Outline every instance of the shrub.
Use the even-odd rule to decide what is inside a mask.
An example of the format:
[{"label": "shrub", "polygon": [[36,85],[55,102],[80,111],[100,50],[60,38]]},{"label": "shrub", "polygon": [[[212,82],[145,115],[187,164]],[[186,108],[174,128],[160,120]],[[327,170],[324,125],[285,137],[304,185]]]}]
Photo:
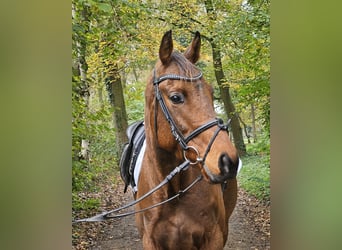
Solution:
[{"label": "shrub", "polygon": [[257,155],[252,155],[242,158],[243,166],[238,176],[238,180],[240,185],[245,191],[259,199],[270,201],[270,175],[269,158],[270,158],[268,154],[259,154]]}]

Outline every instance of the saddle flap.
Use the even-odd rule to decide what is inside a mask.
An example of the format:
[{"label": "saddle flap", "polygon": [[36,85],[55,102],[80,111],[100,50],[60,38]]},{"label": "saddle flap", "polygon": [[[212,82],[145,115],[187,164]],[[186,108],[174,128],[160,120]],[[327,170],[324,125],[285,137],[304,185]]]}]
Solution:
[{"label": "saddle flap", "polygon": [[135,133],[139,130],[140,126],[143,126],[143,120],[139,120],[141,121],[137,121],[128,126],[127,131],[126,129],[126,134],[128,138],[129,141],[131,141],[132,137],[134,138]]},{"label": "saddle flap", "polygon": [[132,124],[127,128],[126,132],[128,139],[128,143],[125,144],[123,151],[121,155],[119,166],[120,166],[120,171],[121,177],[125,183],[125,187],[124,192],[126,192],[128,185],[135,186],[134,176],[134,172],[135,164],[144,141],[145,137],[145,133],[143,121],[137,121]]}]

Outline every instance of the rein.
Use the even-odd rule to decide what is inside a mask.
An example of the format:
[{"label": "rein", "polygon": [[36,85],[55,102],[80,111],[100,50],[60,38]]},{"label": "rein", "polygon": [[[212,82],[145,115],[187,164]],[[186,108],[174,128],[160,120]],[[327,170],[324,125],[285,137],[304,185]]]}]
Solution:
[{"label": "rein", "polygon": [[73,224],[83,222],[91,222],[106,221],[104,220],[119,218],[131,215],[145,211],[161,205],[175,199],[180,196],[186,192],[198,182],[202,180],[202,175],[198,176],[190,185],[183,190],[181,190],[175,195],[166,200],[143,209],[136,211],[129,212],[121,214],[110,216],[110,214],[114,213],[127,208],[133,206],[139,202],[152,194],[168,183],[176,174],[180,172],[188,169],[190,162],[187,160],[181,164],[171,171],[171,173],[167,176],[165,178],[161,183],[145,194],[138,199],[121,207],[96,215],[92,217],[76,220],[71,223]]}]

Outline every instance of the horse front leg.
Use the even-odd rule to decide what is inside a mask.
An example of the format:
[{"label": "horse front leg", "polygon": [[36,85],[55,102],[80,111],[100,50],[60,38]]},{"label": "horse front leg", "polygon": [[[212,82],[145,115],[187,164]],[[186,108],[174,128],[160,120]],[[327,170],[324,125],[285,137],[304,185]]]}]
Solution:
[{"label": "horse front leg", "polygon": [[145,234],[142,239],[143,243],[143,249],[147,249],[145,250],[149,249],[153,250],[157,249],[155,245],[153,243],[152,239]]},{"label": "horse front leg", "polygon": [[235,178],[227,181],[227,185],[225,190],[224,191],[224,196],[223,194],[226,214],[226,219],[228,223],[229,218],[231,215],[236,205],[237,201],[237,190],[238,192],[237,183],[237,179]]},{"label": "horse front leg", "polygon": [[136,221],[136,225],[139,232],[143,247],[144,250],[153,250],[162,249],[162,248],[157,246],[152,238],[150,234],[147,230],[148,230],[148,226],[144,224],[144,218],[143,214],[136,214],[135,217]]},{"label": "horse front leg", "polygon": [[238,190],[237,183],[237,179],[235,178],[230,180],[229,181],[228,179],[226,188],[224,191],[223,198],[224,196],[225,214],[225,222],[223,228],[225,228],[223,235],[224,235],[224,242],[226,242],[228,237],[229,229],[229,225],[228,227],[229,221],[229,219],[235,208],[237,201],[237,194]]}]

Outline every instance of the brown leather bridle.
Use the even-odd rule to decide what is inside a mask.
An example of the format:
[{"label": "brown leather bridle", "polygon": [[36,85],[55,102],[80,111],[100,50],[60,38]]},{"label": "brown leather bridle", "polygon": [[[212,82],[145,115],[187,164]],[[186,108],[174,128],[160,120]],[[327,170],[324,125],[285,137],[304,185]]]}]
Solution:
[{"label": "brown leather bridle", "polygon": [[[228,131],[230,120],[225,125],[222,119],[216,118],[200,126],[191,132],[189,135],[185,136],[181,133],[176,124],[169,110],[166,105],[163,97],[159,88],[159,84],[166,80],[177,80],[181,81],[194,82],[200,80],[203,75],[201,71],[197,76],[191,77],[182,76],[174,74],[167,74],[157,77],[156,76],[156,71],[154,68],[153,73],[153,83],[154,87],[155,97],[159,104],[164,115],[170,126],[171,132],[175,139],[181,147],[183,151],[183,155],[185,160],[187,160],[187,151],[193,151],[197,156],[195,161],[190,160],[190,164],[195,164],[200,163],[205,166],[205,160],[210,150],[212,145],[218,134],[221,130]],[[198,135],[213,126],[217,126],[218,127],[211,139],[205,152],[203,156],[204,157],[200,157],[199,151],[194,147],[188,145],[189,140],[190,141]],[[155,114],[155,126],[157,126],[156,117],[156,111]],[[207,171],[209,169],[204,169]]]}]

